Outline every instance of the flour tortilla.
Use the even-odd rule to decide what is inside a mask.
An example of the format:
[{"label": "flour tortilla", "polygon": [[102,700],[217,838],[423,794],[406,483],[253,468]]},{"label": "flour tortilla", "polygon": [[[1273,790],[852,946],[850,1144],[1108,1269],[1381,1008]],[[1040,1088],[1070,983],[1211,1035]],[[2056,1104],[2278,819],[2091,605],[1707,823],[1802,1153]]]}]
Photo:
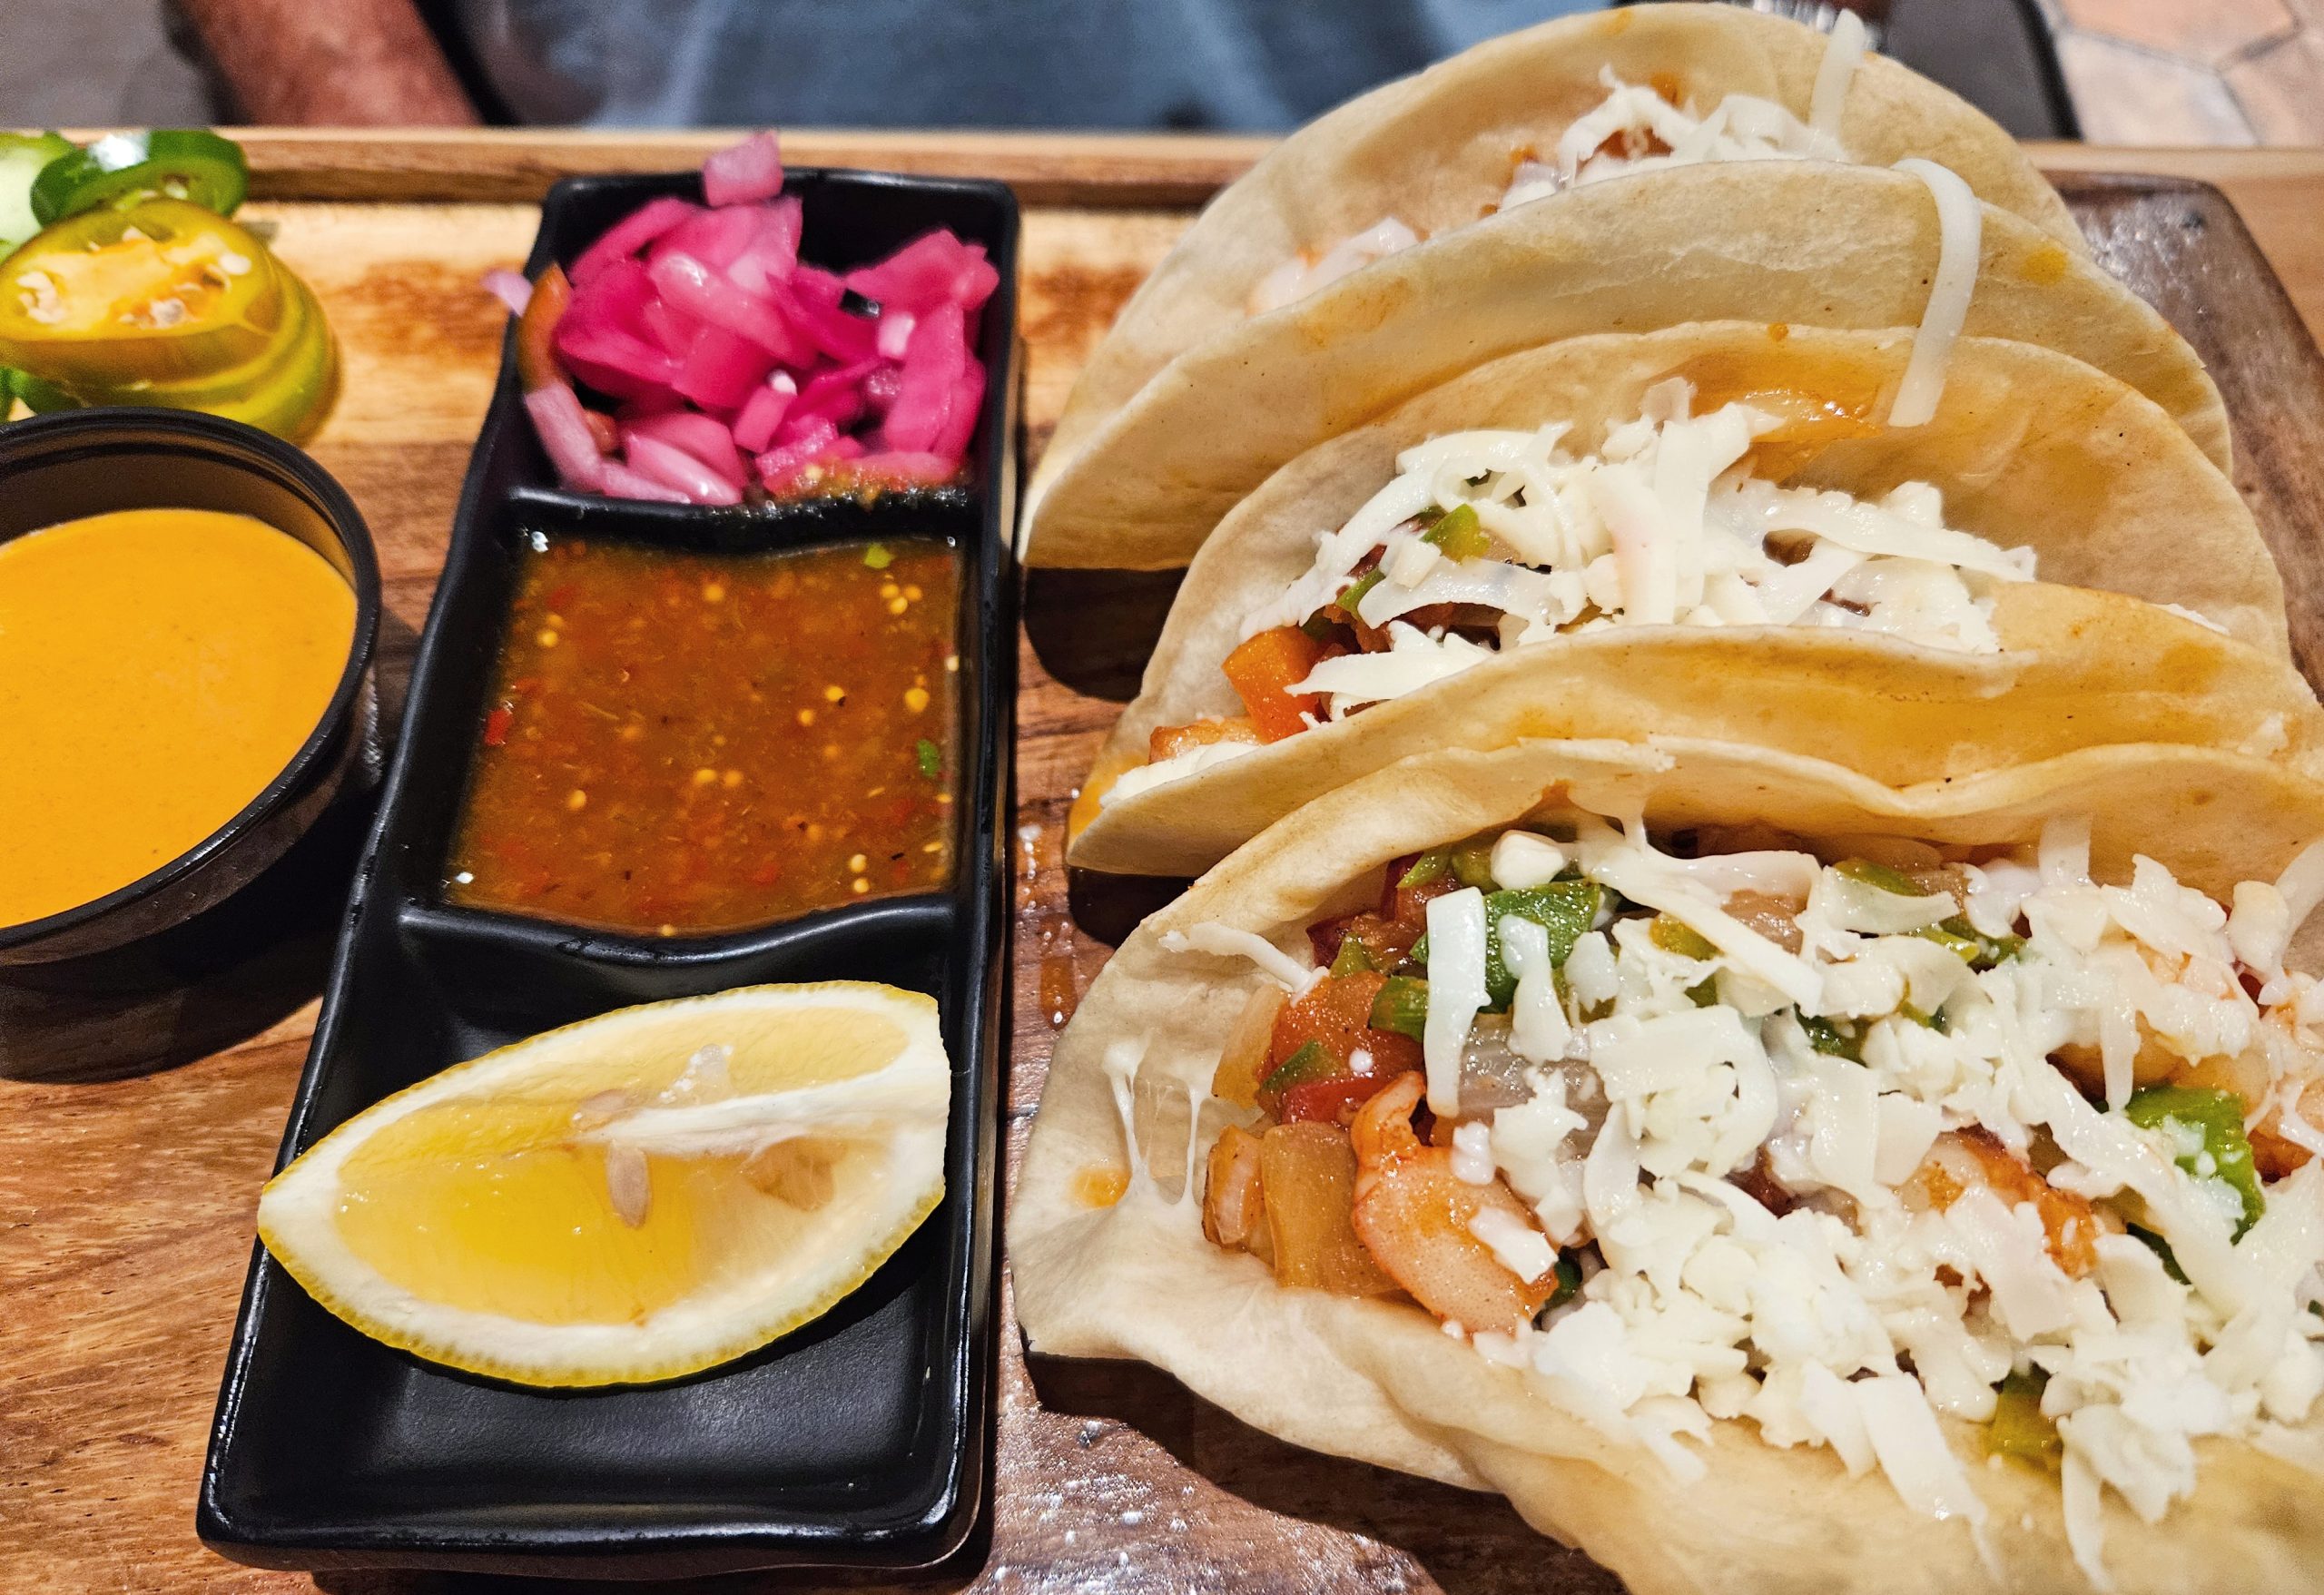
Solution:
[{"label": "flour tortilla", "polygon": [[[1449,431],[1573,422],[1565,447],[1586,453],[1638,409],[1644,391],[1676,373],[1696,382],[1698,412],[1755,392],[1787,390],[1881,416],[1910,355],[1910,334],[1797,329],[1777,340],[1758,323],[1728,322],[1574,339],[1493,360],[1294,459],[1227,515],[1189,568],[1143,680],[1085,784],[1069,858],[1078,867],[1147,874],[1196,874],[1282,814],[1357,776],[1442,743],[1488,749],[1523,737],[1629,736],[1640,729],[1754,743],[1837,762],[1891,785],[1955,776],[2110,742],[2196,742],[2313,761],[2324,748],[2324,717],[2289,661],[2280,581],[2250,515],[2230,485],[2153,403],[2096,370],[2047,349],[1973,338],[1956,345],[1943,405],[1928,425],[1834,441],[1769,473],[1872,497],[1907,479],[1942,488],[1949,525],[2037,554],[2038,583],[2001,587],[1994,615],[2004,655],[1965,655],[1865,633],[1807,627],[1615,627],[1521,648],[1434,685],[1099,808],[1096,800],[1122,771],[1144,763],[1152,730],[1244,711],[1220,668],[1247,615],[1308,569],[1317,532],[1337,527],[1392,478],[1400,450]],[[2179,604],[2227,629],[2227,637],[2159,607]]]},{"label": "flour tortilla", "polygon": [[[1732,319],[1794,328],[1912,329],[1923,317],[1940,245],[1934,201],[1917,178],[1890,170],[1806,162],[1768,161],[1681,168],[1587,186],[1519,208],[1400,252],[1285,310],[1236,324],[1177,357],[1078,443],[1051,444],[1025,511],[1025,559],[1035,565],[1155,569],[1185,565],[1232,506],[1300,452],[1361,426],[1418,393],[1503,354],[1573,336]],[[2030,223],[1987,205],[1983,212],[1981,264],[1965,331],[2049,347],[2101,369],[2156,401],[2222,470],[2230,464],[2229,423],[2216,389],[2191,348],[2142,300]]]},{"label": "flour tortilla", "polygon": [[[1828,37],[1801,25],[1730,5],[1661,4],[1561,18],[1488,41],[1423,72],[1358,96],[1296,132],[1213,200],[1128,304],[1080,373],[1051,447],[1061,458],[1175,356],[1242,320],[1255,286],[1284,262],[1304,254],[1312,259],[1391,216],[1431,238],[1482,218],[1507,190],[1521,150],[1549,161],[1567,126],[1605,100],[1604,69],[1704,114],[1733,93],[1774,101],[1807,121]],[[2078,254],[2088,250],[2064,203],[2003,129],[1961,97],[1886,58],[1866,56],[1844,102],[1839,139],[1853,160],[1879,168],[1913,155],[1952,168],[1986,202],[2019,216]]]},{"label": "flour tortilla", "polygon": [[[1765,1446],[1746,1423],[1716,1423],[1701,1482],[1682,1484],[1643,1450],[1608,1439],[1550,1402],[1520,1373],[1486,1364],[1414,1307],[1279,1287],[1257,1260],[1209,1247],[1180,1191],[1184,1171],[1226,1120],[1210,1101],[1190,1142],[1187,1103],[1204,1093],[1230,1025],[1262,977],[1245,960],[1164,951],[1161,935],[1208,921],[1258,933],[1306,962],[1305,924],[1376,897],[1379,868],[1391,859],[1534,815],[1642,812],[1657,827],[1764,822],[1805,837],[1882,833],[1968,846],[2032,842],[2051,815],[2090,814],[2094,873],[2126,880],[2132,853],[2150,854],[2207,892],[2274,875],[2324,829],[2324,790],[2270,762],[2184,746],[2108,746],[1951,783],[1894,791],[1828,764],[1734,744],[1659,738],[1652,744],[1528,741],[1489,753],[1445,749],[1381,771],[1294,813],[1239,851],[1129,937],[1089,989],[1055,1051],[1017,1189],[1009,1234],[1019,1317],[1038,1353],[1148,1360],[1242,1419],[1295,1443],[1508,1496],[1530,1523],[1615,1570],[1637,1595],[1778,1595],[1877,1589],[1890,1595],[2087,1590],[2066,1544],[2056,1482],[2024,1468],[1985,1468],[1971,1425],[1946,1425],[1986,1506],[2002,1581],[1989,1581],[1965,1525],[1915,1514],[1876,1474],[1851,1480],[1830,1451]],[[2260,1450],[2236,1442],[2199,1441],[2199,1490],[2152,1527],[2108,1495],[2106,1561],[2124,1595],[2240,1595],[2309,1590],[2324,1555],[2324,1423],[2313,1421]],[[1127,1155],[1104,1058],[1118,1044],[1136,1055],[1141,1151],[1156,1173],[1108,1208],[1089,1206],[1090,1171],[1120,1171]],[[2316,968],[2312,937],[2294,950],[2296,966]]]}]

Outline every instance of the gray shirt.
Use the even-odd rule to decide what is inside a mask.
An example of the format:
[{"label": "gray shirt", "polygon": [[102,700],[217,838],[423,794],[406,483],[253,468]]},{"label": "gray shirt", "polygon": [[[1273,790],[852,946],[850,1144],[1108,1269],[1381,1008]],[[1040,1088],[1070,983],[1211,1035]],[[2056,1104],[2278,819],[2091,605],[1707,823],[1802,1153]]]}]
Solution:
[{"label": "gray shirt", "polygon": [[1225,129],[1285,130],[1356,94],[1496,34],[1596,5],[1590,0],[451,0],[448,21],[507,110],[522,122],[625,125],[752,124]]}]

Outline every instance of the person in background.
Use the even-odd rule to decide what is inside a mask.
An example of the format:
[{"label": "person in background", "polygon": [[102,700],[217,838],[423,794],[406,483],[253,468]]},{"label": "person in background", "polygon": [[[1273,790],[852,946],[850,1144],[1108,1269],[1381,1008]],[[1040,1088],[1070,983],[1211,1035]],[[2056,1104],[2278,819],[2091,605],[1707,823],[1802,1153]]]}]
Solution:
[{"label": "person in background", "polygon": [[247,121],[264,123],[465,124],[485,120],[617,126],[789,124],[1282,130],[1379,83],[1413,71],[1490,36],[1596,5],[1590,0],[176,0]]}]

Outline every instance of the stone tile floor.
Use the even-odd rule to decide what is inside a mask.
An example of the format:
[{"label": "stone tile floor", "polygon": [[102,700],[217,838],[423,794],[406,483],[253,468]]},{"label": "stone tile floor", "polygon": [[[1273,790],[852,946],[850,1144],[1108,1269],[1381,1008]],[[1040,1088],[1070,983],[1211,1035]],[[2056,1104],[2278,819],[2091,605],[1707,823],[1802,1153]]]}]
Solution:
[{"label": "stone tile floor", "polygon": [[2123,144],[2324,144],[2324,0],[2041,0],[2059,48],[2062,66],[2089,142]]},{"label": "stone tile floor", "polygon": [[[2324,144],[2324,0],[2039,0],[2058,42],[2062,64],[2087,136],[2092,142],[2132,144]],[[167,0],[0,0],[0,125],[100,124],[121,122],[182,124],[228,113],[212,105],[201,74],[171,45],[162,23]],[[1892,0],[1892,4],[1944,5],[1947,0]]]}]

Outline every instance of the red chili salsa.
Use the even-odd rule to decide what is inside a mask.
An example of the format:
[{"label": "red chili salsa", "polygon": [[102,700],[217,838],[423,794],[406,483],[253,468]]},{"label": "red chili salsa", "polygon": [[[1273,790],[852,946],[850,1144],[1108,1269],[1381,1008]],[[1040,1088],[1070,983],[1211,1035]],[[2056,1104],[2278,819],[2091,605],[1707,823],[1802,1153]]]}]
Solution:
[{"label": "red chili salsa", "polygon": [[619,543],[536,538],[524,560],[447,875],[451,902],[623,932],[666,935],[735,930],[843,903],[940,888],[953,871],[957,557],[945,543],[916,539],[767,556],[694,555]]}]

